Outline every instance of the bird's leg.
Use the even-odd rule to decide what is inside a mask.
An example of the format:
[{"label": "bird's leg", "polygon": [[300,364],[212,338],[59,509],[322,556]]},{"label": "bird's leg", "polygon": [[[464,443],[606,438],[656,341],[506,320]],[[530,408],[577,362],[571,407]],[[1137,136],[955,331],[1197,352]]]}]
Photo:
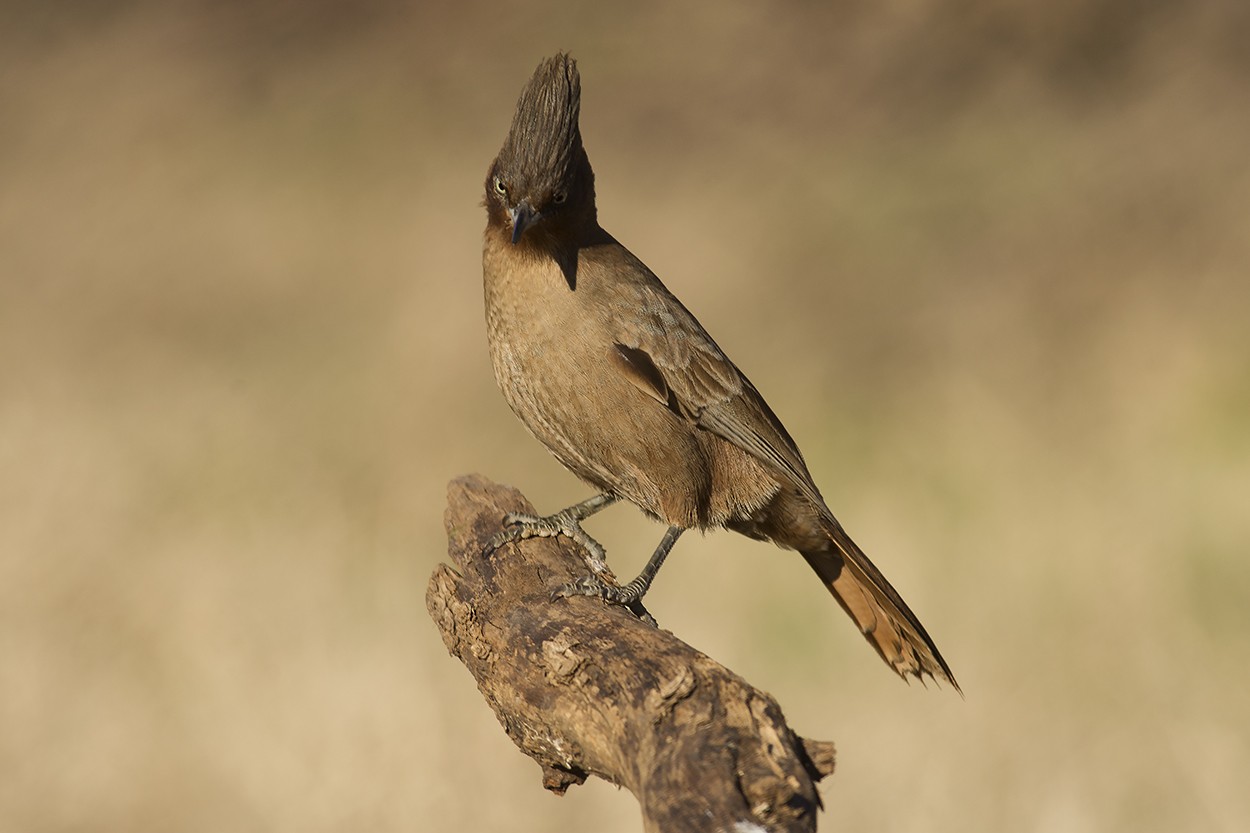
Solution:
[{"label": "bird's leg", "polygon": [[606,562],[606,552],[600,544],[581,528],[580,522],[619,500],[619,496],[606,492],[547,517],[542,517],[521,513],[510,513],[504,517],[505,528],[495,535],[487,545],[486,552],[490,553],[504,545],[536,537],[552,537],[563,535],[581,546],[585,553],[583,557],[588,567],[595,576],[612,576]]},{"label": "bird's leg", "polygon": [[612,603],[633,607],[641,601],[666,558],[684,529],[673,525],[667,531],[657,548],[638,576],[623,586],[606,583],[600,575],[587,575],[559,587],[552,594],[552,599],[577,595],[598,597]]}]

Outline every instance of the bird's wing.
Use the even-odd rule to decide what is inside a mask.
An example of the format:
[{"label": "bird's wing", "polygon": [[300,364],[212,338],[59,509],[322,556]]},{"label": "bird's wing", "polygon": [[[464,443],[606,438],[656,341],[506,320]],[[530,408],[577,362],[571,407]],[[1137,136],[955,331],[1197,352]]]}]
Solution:
[{"label": "bird's wing", "polygon": [[631,292],[621,294],[620,301],[631,306],[615,319],[633,321],[638,325],[616,333],[617,364],[635,386],[702,428],[737,446],[759,460],[781,480],[797,487],[818,509],[824,505],[794,441],[750,381],[734,365],[693,316],[649,271],[650,280],[633,285]]}]

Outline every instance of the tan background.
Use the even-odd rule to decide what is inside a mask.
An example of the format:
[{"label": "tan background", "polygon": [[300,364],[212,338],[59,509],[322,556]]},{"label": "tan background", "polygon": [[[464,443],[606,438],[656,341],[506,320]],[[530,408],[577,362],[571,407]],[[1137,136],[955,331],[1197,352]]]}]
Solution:
[{"label": "tan background", "polygon": [[[828,830],[1244,831],[1250,827],[1250,161],[1250,18],[1243,3],[900,3],[675,5],[649,1],[597,12],[539,0],[437,12],[384,3],[5,4],[0,12],[0,831],[639,831],[633,798],[597,782],[557,799],[539,789],[539,769],[513,749],[424,613],[424,584],[445,547],[440,521],[446,480],[472,470],[518,485],[550,511],[588,495],[516,423],[494,388],[484,346],[480,291],[480,186],[520,89],[540,57],[566,47],[582,62],[584,136],[599,179],[601,219],[685,300],[785,418],[836,512],[917,609],[959,676],[968,699],[893,680],[796,557],[727,534],[683,540],[649,600],[661,623],[777,696],[796,729],[839,743],[841,769],[825,789]],[[627,507],[591,523],[623,574],[639,567],[661,532]]]}]

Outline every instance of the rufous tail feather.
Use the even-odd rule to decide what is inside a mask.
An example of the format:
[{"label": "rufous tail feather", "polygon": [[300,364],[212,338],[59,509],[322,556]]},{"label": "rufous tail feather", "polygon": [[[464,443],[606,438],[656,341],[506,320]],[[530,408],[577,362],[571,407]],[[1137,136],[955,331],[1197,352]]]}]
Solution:
[{"label": "rufous tail feather", "polygon": [[826,550],[803,552],[803,556],[884,661],[904,679],[913,676],[923,681],[924,676],[948,683],[963,694],[950,669],[919,620],[877,568],[840,527],[835,524],[827,529],[831,546]]}]

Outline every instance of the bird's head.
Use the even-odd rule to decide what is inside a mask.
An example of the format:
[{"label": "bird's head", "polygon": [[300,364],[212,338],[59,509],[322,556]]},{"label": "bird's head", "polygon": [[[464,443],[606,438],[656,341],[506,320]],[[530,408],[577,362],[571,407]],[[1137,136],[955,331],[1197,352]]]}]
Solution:
[{"label": "bird's head", "polygon": [[580,80],[576,64],[567,54],[561,53],[542,62],[522,92],[505,143],[491,167],[485,183],[485,203],[491,223],[507,230],[514,245],[525,239],[557,239],[595,222],[593,175],[582,144],[579,127],[580,99]]}]

